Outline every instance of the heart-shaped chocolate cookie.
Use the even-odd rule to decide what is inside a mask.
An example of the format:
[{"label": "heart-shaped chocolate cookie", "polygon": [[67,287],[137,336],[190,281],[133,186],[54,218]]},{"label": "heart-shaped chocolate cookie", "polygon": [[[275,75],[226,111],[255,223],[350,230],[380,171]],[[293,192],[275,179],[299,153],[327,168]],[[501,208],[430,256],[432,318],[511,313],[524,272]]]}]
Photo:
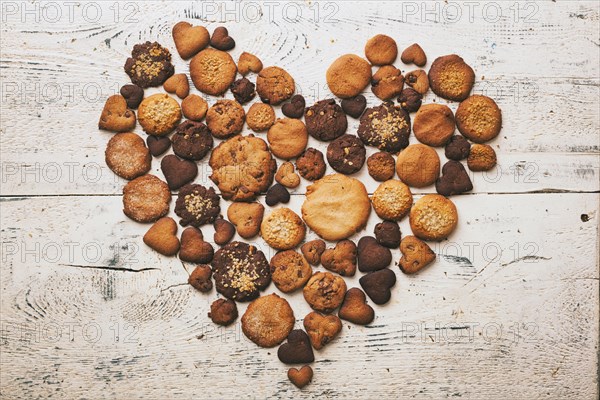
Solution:
[{"label": "heart-shaped chocolate cookie", "polygon": [[171,145],[171,140],[166,136],[160,136],[148,135],[146,141],[148,148],[150,152],[153,156],[157,157],[161,155],[167,151]]},{"label": "heart-shaped chocolate cookie", "polygon": [[311,382],[313,375],[313,370],[309,365],[305,365],[299,370],[295,368],[290,368],[288,371],[288,379],[297,387],[301,389],[309,383]]},{"label": "heart-shaped chocolate cookie", "polygon": [[189,82],[187,76],[182,73],[180,74],[174,74],[164,82],[163,87],[168,93],[172,93],[176,94],[179,98],[184,99],[188,96],[189,92]]},{"label": "heart-shaped chocolate cookie", "polygon": [[173,27],[172,32],[174,42],[180,56],[184,59],[188,59],[196,54],[206,47],[207,47],[210,41],[210,36],[208,30],[202,26],[193,26],[187,22],[179,22]]},{"label": "heart-shaped chocolate cookie", "polygon": [[392,262],[392,255],[390,249],[379,244],[375,238],[371,236],[365,236],[359,240],[357,247],[357,251],[358,269],[362,272],[369,272],[384,269]]},{"label": "heart-shaped chocolate cookie", "polygon": [[120,90],[120,94],[125,98],[127,106],[131,109],[137,109],[144,97],[144,89],[134,84],[128,84],[123,86]]},{"label": "heart-shaped chocolate cookie", "polygon": [[108,98],[102,111],[98,125],[100,129],[116,132],[125,132],[133,130],[136,124],[136,117],[134,112],[127,107],[126,99],[120,95],[113,95]]},{"label": "heart-shaped chocolate cookie", "polygon": [[389,269],[385,269],[373,272],[372,272],[360,278],[359,283],[365,292],[374,303],[379,305],[387,303],[391,297],[391,288],[396,284],[396,277],[394,272]]},{"label": "heart-shaped chocolate cookie", "polygon": [[305,316],[304,321],[303,320],[304,327],[309,337],[313,347],[318,350],[322,348],[339,334],[342,328],[342,324],[339,318],[334,315],[323,315],[314,311]]},{"label": "heart-shaped chocolate cookie", "polygon": [[400,245],[400,250],[402,254],[399,264],[400,270],[406,274],[412,274],[417,272],[435,260],[436,256],[435,254],[427,244],[421,240],[413,236],[406,236],[402,241]]},{"label": "heart-shaped chocolate cookie", "polygon": [[297,364],[310,363],[314,361],[314,355],[308,335],[302,329],[297,329],[290,332],[287,338],[287,342],[281,345],[278,350],[278,356],[279,360],[286,364]]},{"label": "heart-shaped chocolate cookie", "polygon": [[473,189],[473,186],[469,176],[463,165],[459,161],[449,160],[442,168],[442,175],[437,180],[435,186],[438,193],[444,196],[449,196],[462,193],[467,192]]},{"label": "heart-shaped chocolate cookie", "polygon": [[168,185],[171,190],[175,190],[194,180],[198,173],[198,168],[196,163],[191,161],[179,159],[177,156],[171,154],[164,157],[161,162],[161,169],[164,175]]},{"label": "heart-shaped chocolate cookie", "polygon": [[362,114],[367,106],[367,102],[365,96],[359,95],[354,97],[341,100],[341,107],[345,113],[353,118],[359,118]]},{"label": "heart-shaped chocolate cookie", "polygon": [[366,303],[366,296],[364,292],[357,288],[352,288],[347,291],[343,302],[339,310],[338,315],[340,318],[359,325],[366,325],[373,321],[374,317],[374,309]]},{"label": "heart-shaped chocolate cookie", "polygon": [[177,224],[171,217],[163,217],[154,223],[144,236],[143,239],[144,243],[159,253],[168,256],[174,256],[179,251],[180,243],[176,235],[177,231]]},{"label": "heart-shaped chocolate cookie", "polygon": [[400,245],[401,237],[401,232],[398,223],[395,221],[384,221],[375,225],[374,231],[375,237],[378,243],[386,247],[391,248],[396,248]]},{"label": "heart-shaped chocolate cookie", "polygon": [[235,42],[233,38],[229,36],[227,28],[220,26],[215,29],[210,40],[210,45],[219,50],[226,51],[233,49],[235,46]]},{"label": "heart-shaped chocolate cookie", "polygon": [[202,232],[198,229],[194,227],[188,227],[183,232],[181,236],[181,244],[179,253],[179,257],[182,261],[191,262],[199,264],[207,264],[211,262],[214,254],[214,250],[211,244],[205,241],[204,240]]},{"label": "heart-shaped chocolate cookie", "polygon": [[297,119],[303,117],[304,111],[306,105],[304,97],[302,95],[296,94],[291,98],[290,102],[283,105],[282,107],[282,111],[284,115],[290,118],[295,118]]}]

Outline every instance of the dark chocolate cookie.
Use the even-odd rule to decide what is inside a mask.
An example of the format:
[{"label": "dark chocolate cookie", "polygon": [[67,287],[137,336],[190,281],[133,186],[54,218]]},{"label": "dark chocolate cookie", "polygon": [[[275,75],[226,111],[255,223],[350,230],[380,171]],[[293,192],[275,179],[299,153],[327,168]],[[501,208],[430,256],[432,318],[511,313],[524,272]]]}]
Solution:
[{"label": "dark chocolate cookie", "polygon": [[408,142],[411,129],[410,117],[406,111],[390,102],[386,102],[378,106],[369,108],[364,113],[360,119],[360,124],[358,130],[358,135],[363,142],[367,145],[375,146],[381,150],[393,153],[396,153],[408,146]]},{"label": "dark chocolate cookie", "polygon": [[345,113],[353,118],[359,118],[365,110],[367,103],[365,96],[359,95],[354,97],[341,100],[341,107]]},{"label": "dark chocolate cookie", "polygon": [[258,250],[255,246],[250,245],[246,243],[234,241],[224,246],[215,253],[212,263],[213,275],[217,291],[226,297],[233,300],[240,301],[247,301],[258,297],[259,291],[265,289],[271,281],[270,266],[263,252]]},{"label": "dark chocolate cookie", "polygon": [[132,84],[127,84],[120,88],[120,94],[126,99],[127,107],[131,109],[137,109],[144,97],[144,90],[140,87],[136,85]]},{"label": "dark chocolate cookie", "polygon": [[235,99],[241,104],[247,103],[255,97],[256,93],[255,88],[255,84],[246,78],[242,78],[237,80],[231,84],[230,89]]},{"label": "dark chocolate cookie", "polygon": [[200,160],[206,156],[209,153],[213,146],[213,138],[207,127],[204,123],[186,120],[177,127],[173,136],[172,137],[172,144],[174,153],[182,158],[192,160]]},{"label": "dark chocolate cookie", "polygon": [[308,133],[315,138],[322,141],[330,141],[344,134],[347,129],[347,119],[346,115],[334,99],[321,100],[305,110],[305,120]]},{"label": "dark chocolate cookie", "polygon": [[446,145],[445,150],[445,155],[448,159],[458,161],[462,160],[468,157],[470,152],[471,144],[461,135],[454,135]]},{"label": "dark chocolate cookie", "polygon": [[300,175],[304,178],[310,181],[314,181],[322,178],[325,173],[326,167],[323,155],[319,150],[312,148],[308,148],[300,155],[296,161],[296,167]]},{"label": "dark chocolate cookie", "polygon": [[398,223],[394,221],[384,221],[375,225],[374,231],[375,237],[378,243],[386,247],[391,248],[398,248],[400,244],[401,240],[401,232]]},{"label": "dark chocolate cookie", "polygon": [[343,174],[349,175],[359,171],[362,167],[365,161],[366,155],[366,150],[361,140],[357,137],[353,135],[345,134],[336,139],[329,144],[327,150],[327,160],[334,170]]},{"label": "dark chocolate cookie", "polygon": [[178,198],[175,207],[175,212],[181,219],[180,224],[183,226],[191,225],[198,228],[202,225],[212,223],[219,216],[220,210],[220,199],[212,187],[207,189],[206,187],[196,184],[188,184],[179,190]]},{"label": "dark chocolate cookie", "polygon": [[128,58],[124,66],[125,71],[130,77],[132,82],[142,88],[158,86],[162,85],[168,78],[174,74],[174,67],[171,61],[171,55],[168,49],[162,47],[158,42],[147,42],[135,45],[132,52],[132,56]]}]

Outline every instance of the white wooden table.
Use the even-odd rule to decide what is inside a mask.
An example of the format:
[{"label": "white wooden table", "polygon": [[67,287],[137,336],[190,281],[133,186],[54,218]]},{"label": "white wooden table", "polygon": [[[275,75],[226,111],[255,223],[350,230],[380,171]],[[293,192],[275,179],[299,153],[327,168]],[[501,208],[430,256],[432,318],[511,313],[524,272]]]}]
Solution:
[{"label": "white wooden table", "polygon": [[[91,3],[8,1],[1,3],[1,277],[0,398],[116,398],[123,399],[312,397],[343,398],[593,399],[598,397],[599,305],[598,231],[599,211],[599,2],[558,0],[533,2],[279,2],[99,2]],[[472,174],[474,192],[453,198],[460,212],[460,227],[448,241],[435,245],[437,263],[415,276],[405,276],[393,265],[398,279],[390,304],[376,307],[376,320],[367,328],[345,323],[341,336],[316,355],[314,382],[301,391],[291,385],[274,349],[258,348],[244,337],[239,324],[220,330],[206,316],[217,293],[201,294],[185,283],[192,266],[159,255],[143,246],[141,238],[149,226],[135,223],[121,213],[123,180],[116,178],[104,163],[104,148],[111,134],[97,130],[97,121],[105,99],[129,81],[122,67],[134,44],[154,39],[172,49],[177,72],[188,72],[188,65],[176,55],[170,31],[180,19],[213,28],[224,23],[238,44],[232,52],[235,59],[244,50],[258,55],[266,65],[279,65],[290,72],[309,103],[329,96],[324,71],[333,59],[347,52],[362,54],[365,41],[378,32],[393,35],[402,49],[415,41],[422,45],[430,59],[455,52],[463,57],[477,72],[476,92],[494,97],[503,111],[504,129],[492,144],[498,153],[499,167],[486,174]],[[289,297],[299,326],[309,309],[300,292]],[[299,212],[305,184],[292,195],[291,207]],[[211,185],[206,161],[196,181]],[[372,192],[377,184],[363,171],[360,177]],[[153,173],[161,176],[159,160],[153,160]],[[270,256],[273,252],[259,239],[255,242]],[[407,220],[401,222],[403,234],[410,232]],[[367,232],[379,221],[373,213]],[[369,105],[379,103],[369,91]],[[349,132],[356,131],[356,120],[351,120]],[[348,285],[358,286],[359,273]],[[205,236],[212,238],[211,227],[205,227]],[[414,194],[433,192],[431,186]],[[403,72],[413,69],[398,62]],[[310,146],[324,147],[311,138]],[[265,293],[278,291],[272,284]]]}]

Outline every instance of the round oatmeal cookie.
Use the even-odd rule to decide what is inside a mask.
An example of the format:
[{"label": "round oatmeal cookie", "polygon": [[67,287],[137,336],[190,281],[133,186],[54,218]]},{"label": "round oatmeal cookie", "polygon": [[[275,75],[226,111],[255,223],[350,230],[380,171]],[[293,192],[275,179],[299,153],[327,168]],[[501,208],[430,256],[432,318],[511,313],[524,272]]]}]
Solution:
[{"label": "round oatmeal cookie", "polygon": [[204,123],[186,120],[177,127],[171,140],[174,153],[178,156],[185,159],[197,161],[202,159],[209,153],[213,146],[213,139],[207,127]]},{"label": "round oatmeal cookie", "polygon": [[205,224],[212,223],[218,217],[221,210],[219,205],[220,199],[212,187],[208,188],[198,184],[188,184],[180,189],[178,195],[175,207],[175,213],[181,218],[180,223],[183,226],[191,225],[197,228]]},{"label": "round oatmeal cookie", "polygon": [[432,64],[429,71],[429,84],[433,92],[444,99],[455,101],[462,101],[468,97],[474,84],[475,76],[473,69],[458,55],[453,54],[437,58]]},{"label": "round oatmeal cookie", "polygon": [[135,45],[132,51],[132,56],[126,60],[124,68],[126,73],[130,76],[132,83],[142,88],[162,85],[168,78],[174,74],[174,67],[171,61],[171,55],[168,49],[162,47],[158,42],[147,42]]},{"label": "round oatmeal cookie", "polygon": [[262,69],[258,75],[256,85],[256,91],[263,102],[272,105],[277,105],[292,97],[295,91],[295,84],[294,80],[290,74],[280,67],[273,66]]},{"label": "round oatmeal cookie", "polygon": [[345,239],[364,228],[367,222],[370,213],[371,207],[366,188],[359,180],[340,174],[333,174],[324,177],[308,187],[306,191],[306,198],[302,206],[302,217],[308,226],[323,239],[333,241]]},{"label": "round oatmeal cookie", "polygon": [[242,324],[242,330],[246,337],[259,346],[264,347],[273,347],[278,345],[284,341],[292,330],[295,322],[295,318],[292,309],[287,301],[276,294],[270,294],[259,298],[250,303],[241,320]]},{"label": "round oatmeal cookie", "polygon": [[308,304],[315,310],[325,313],[330,313],[341,305],[344,299],[347,287],[345,281],[341,276],[335,275],[329,272],[316,272],[309,280],[303,290],[304,297]]},{"label": "round oatmeal cookie", "polygon": [[398,50],[396,42],[394,39],[386,35],[378,34],[368,40],[365,46],[365,55],[371,64],[376,65],[392,65],[396,59],[398,54]]},{"label": "round oatmeal cookie", "polygon": [[206,121],[208,128],[214,137],[220,139],[225,139],[235,135],[242,131],[245,119],[245,112],[242,106],[237,101],[224,99],[226,100],[218,100],[208,111],[206,117]]},{"label": "round oatmeal cookie", "polygon": [[209,162],[212,172],[210,178],[219,188],[224,199],[234,201],[253,201],[258,194],[267,190],[272,184],[277,165],[270,152],[265,141],[252,135],[246,136],[239,135],[221,143],[212,151]]},{"label": "round oatmeal cookie", "polygon": [[447,238],[456,228],[458,221],[458,215],[457,210],[453,202],[444,196],[436,194],[427,194],[416,201],[410,212],[410,224],[413,234],[417,237],[423,240],[427,240],[440,241]]},{"label": "round oatmeal cookie", "polygon": [[336,103],[335,99],[322,100],[307,108],[304,115],[307,129],[310,135],[320,141],[330,141],[344,134],[347,129],[347,117],[342,108]]},{"label": "round oatmeal cookie", "polygon": [[445,146],[450,140],[455,130],[455,120],[452,111],[448,106],[440,104],[428,104],[420,107],[415,116],[413,124],[413,131],[417,140],[424,144],[435,147]]},{"label": "round oatmeal cookie", "polygon": [[278,208],[265,217],[261,224],[261,235],[267,244],[273,248],[279,250],[287,250],[295,247],[304,240],[306,229],[305,224],[299,216],[289,208]]},{"label": "round oatmeal cookie", "polygon": [[247,113],[246,117],[246,121],[249,127],[255,132],[260,132],[264,131],[268,129],[275,123],[276,117],[273,107],[271,105],[263,103],[254,103],[250,108]]},{"label": "round oatmeal cookie", "polygon": [[269,285],[271,280],[269,264],[263,252],[258,250],[255,246],[242,242],[234,241],[224,246],[215,253],[211,264],[216,287],[217,291],[227,298],[237,301],[246,301],[251,300],[259,296],[259,291],[263,290]]},{"label": "round oatmeal cookie", "polygon": [[278,253],[272,257],[270,264],[272,279],[278,289],[285,293],[289,293],[303,287],[310,278],[312,274],[312,268],[302,254],[292,250],[287,250]]},{"label": "round oatmeal cookie", "polygon": [[386,152],[376,152],[371,155],[367,160],[367,164],[368,172],[371,177],[377,181],[382,182],[393,178],[395,173],[396,163],[393,157],[390,153]]},{"label": "round oatmeal cookie", "polygon": [[366,150],[361,140],[357,137],[353,135],[345,134],[336,139],[329,144],[327,148],[327,160],[334,170],[343,174],[349,175],[358,172],[364,164],[366,156]]},{"label": "round oatmeal cookie", "polygon": [[300,119],[282,118],[276,121],[269,129],[267,135],[267,140],[269,143],[271,152],[276,156],[285,160],[288,160],[296,157],[303,153],[308,142],[308,133],[305,125]]},{"label": "round oatmeal cookie", "polygon": [[117,133],[109,141],[105,153],[105,160],[109,168],[117,175],[125,179],[130,180],[146,174],[151,169],[151,154],[144,141],[141,137],[134,133]]},{"label": "round oatmeal cookie", "polygon": [[381,150],[393,153],[396,153],[408,146],[411,124],[409,114],[400,107],[395,105],[391,102],[387,102],[378,106],[369,108],[364,112],[360,119],[360,124],[357,132],[360,139],[367,145],[374,146]]},{"label": "round oatmeal cookie", "polygon": [[474,95],[461,102],[456,112],[456,123],[459,130],[463,136],[476,143],[482,143],[487,142],[493,139],[499,134],[502,124],[502,118],[501,111],[493,99],[482,95]]},{"label": "round oatmeal cookie", "polygon": [[389,180],[380,184],[373,194],[371,199],[373,206],[373,208],[379,217],[385,220],[397,221],[403,218],[408,213],[411,208],[413,199],[412,194],[408,186],[399,180]]},{"label": "round oatmeal cookie", "polygon": [[470,153],[467,159],[467,163],[468,167],[471,171],[487,171],[492,169],[496,165],[497,159],[496,153],[492,147],[486,144],[475,144],[470,148]]},{"label": "round oatmeal cookie", "polygon": [[222,95],[230,86],[234,82],[237,71],[237,67],[231,56],[226,52],[210,48],[206,48],[198,53],[191,61],[189,66],[190,76],[196,88],[202,92],[210,95],[217,96]]},{"label": "round oatmeal cookie", "polygon": [[327,83],[332,93],[339,98],[348,98],[356,96],[362,92],[367,87],[371,81],[371,65],[365,59],[353,54],[347,54],[338,58],[331,64],[326,73],[326,77]]},{"label": "round oatmeal cookie", "polygon": [[145,132],[150,135],[161,136],[165,136],[175,129],[181,118],[181,110],[177,101],[167,94],[162,93],[158,93],[143,99],[138,109],[138,120]]},{"label": "round oatmeal cookie", "polygon": [[123,195],[124,213],[130,218],[138,222],[153,222],[166,215],[169,210],[169,204],[171,200],[171,194],[168,185],[154,175],[147,174],[139,177],[127,183],[123,189]]},{"label": "round oatmeal cookie", "polygon": [[314,181],[320,179],[324,176],[326,170],[326,166],[322,152],[313,148],[308,148],[296,159],[296,167],[300,175],[304,178],[310,181]]},{"label": "round oatmeal cookie", "polygon": [[401,181],[412,187],[421,188],[434,184],[440,173],[440,160],[438,154],[433,148],[423,144],[412,144],[399,153],[396,166],[397,173]]}]

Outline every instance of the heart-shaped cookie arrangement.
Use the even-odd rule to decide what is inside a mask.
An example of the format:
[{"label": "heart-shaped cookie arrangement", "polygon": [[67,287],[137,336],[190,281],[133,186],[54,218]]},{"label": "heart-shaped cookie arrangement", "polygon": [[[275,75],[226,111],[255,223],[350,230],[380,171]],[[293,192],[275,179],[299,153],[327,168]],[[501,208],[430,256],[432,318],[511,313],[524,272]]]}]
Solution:
[{"label": "heart-shaped cookie arrangement", "polygon": [[[117,133],[106,148],[106,163],[121,177],[133,180],[124,187],[124,213],[136,222],[153,223],[142,239],[149,249],[194,265],[188,283],[200,292],[210,294],[215,287],[220,296],[212,303],[208,317],[216,324],[226,326],[238,320],[237,303],[250,302],[240,321],[244,335],[261,347],[279,346],[277,356],[283,364],[298,365],[287,370],[288,380],[301,389],[314,379],[311,365],[324,347],[341,335],[343,320],[356,325],[370,325],[383,305],[389,302],[397,288],[397,274],[391,267],[399,249],[398,269],[406,275],[417,274],[437,259],[427,242],[447,239],[458,225],[458,210],[448,197],[472,190],[472,180],[461,161],[467,159],[471,171],[487,171],[497,163],[493,147],[481,144],[498,136],[502,121],[500,109],[490,97],[471,94],[475,73],[463,59],[454,54],[436,58],[427,72],[421,68],[407,73],[393,65],[399,55],[395,39],[379,34],[367,41],[364,57],[348,54],[338,57],[324,73],[329,89],[340,98],[321,99],[310,106],[301,94],[295,94],[295,81],[287,71],[275,65],[264,69],[258,56],[242,51],[236,65],[229,53],[237,44],[225,26],[216,27],[211,36],[206,28],[183,21],[172,28],[173,41],[182,60],[190,59],[190,76],[174,72],[170,51],[156,42],[136,44],[124,67],[133,84],[123,85],[119,94],[108,98],[99,118],[98,128]],[[421,143],[408,148],[411,131],[410,113],[418,112],[430,88],[441,99],[461,101],[456,113],[438,101],[427,105],[426,110],[443,110],[446,130],[428,129],[440,125],[440,112],[420,112],[417,124]],[[312,311],[302,319],[304,329],[294,329],[297,319],[288,301],[275,293],[263,294],[272,281],[282,294],[301,291]],[[428,63],[424,48],[413,43],[401,53],[401,61],[422,68]],[[366,148],[372,153],[366,161],[369,175],[378,186],[370,198],[363,182],[351,176],[364,166]],[[307,187],[301,210],[287,208],[291,190],[299,187],[303,179],[313,183]],[[269,260],[250,240],[259,235],[278,252]],[[209,177],[216,188],[195,183],[202,162],[213,172]],[[168,216],[171,191],[177,191],[174,212],[185,229],[178,238],[176,221]],[[152,156],[161,158],[160,167],[166,182],[148,173]],[[322,151],[309,145],[328,141],[327,161],[337,173],[326,175],[327,166]],[[371,236],[360,234],[373,214],[380,218]],[[411,189],[429,185],[439,193],[413,197]],[[413,235],[402,237],[398,221],[408,217]],[[181,99],[181,103],[166,93],[144,95],[145,87],[160,87]],[[148,135],[145,141],[132,132],[136,124],[136,108],[141,127]],[[448,161],[442,167],[432,146],[443,148]],[[362,93],[369,86],[380,104],[370,104]],[[211,241],[203,235],[202,226],[211,223],[215,231]],[[348,132],[348,116],[357,120],[357,136]],[[358,273],[360,287],[348,288],[346,281]],[[230,90],[234,100],[208,98]],[[244,124],[256,132],[269,132],[265,135],[245,134]],[[360,149],[361,158],[348,156],[354,148]],[[307,231],[321,238],[304,239]],[[478,144],[472,157],[470,140]],[[287,118],[276,119],[276,110]],[[221,213],[222,200],[229,204]],[[247,109],[241,105],[254,99]],[[257,197],[262,194],[267,208]],[[372,66],[380,68],[373,75]]]}]

